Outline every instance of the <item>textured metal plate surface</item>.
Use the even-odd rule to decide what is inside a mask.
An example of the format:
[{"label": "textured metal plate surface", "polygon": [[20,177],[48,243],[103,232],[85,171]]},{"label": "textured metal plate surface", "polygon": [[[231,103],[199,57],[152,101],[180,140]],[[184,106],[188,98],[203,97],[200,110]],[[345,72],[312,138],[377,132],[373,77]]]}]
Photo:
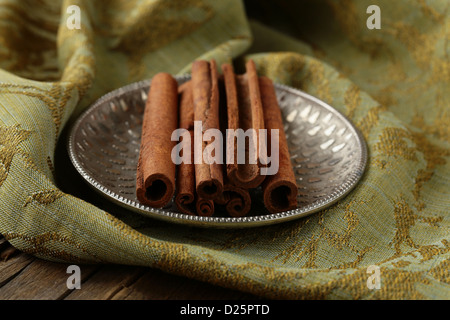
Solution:
[{"label": "textured metal plate surface", "polygon": [[[106,94],[87,109],[74,124],[69,135],[68,148],[70,158],[77,171],[99,193],[121,206],[147,216],[172,222],[203,227],[244,228],[278,223],[307,216],[331,205],[349,193],[356,185],[364,173],[367,160],[367,149],[362,136],[346,118],[329,105],[303,92],[283,85],[274,84],[285,124],[285,130],[298,187],[298,207],[294,210],[270,215],[263,205],[261,190],[256,188],[252,195],[252,209],[246,217],[234,218],[219,211],[212,217],[191,216],[179,213],[172,200],[166,208],[157,209],[141,205],[136,198],[135,187],[136,171],[140,145],[142,118],[151,81],[147,80],[131,84]],[[190,76],[177,76],[177,80],[180,84],[188,80]]]}]

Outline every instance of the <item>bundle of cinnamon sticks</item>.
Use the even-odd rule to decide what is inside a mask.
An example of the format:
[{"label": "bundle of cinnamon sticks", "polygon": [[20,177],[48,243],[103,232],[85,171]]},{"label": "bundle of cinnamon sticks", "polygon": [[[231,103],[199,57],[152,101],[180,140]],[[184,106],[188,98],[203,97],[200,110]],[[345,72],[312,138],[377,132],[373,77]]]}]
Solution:
[{"label": "bundle of cinnamon sticks", "polygon": [[[180,85],[169,73],[159,73],[152,79],[144,113],[140,153],[137,170],[136,192],[138,200],[143,204],[159,208],[166,206],[173,199],[180,212],[191,215],[212,216],[218,208],[224,209],[227,214],[234,217],[242,217],[250,212],[252,199],[250,189],[262,188],[264,206],[272,213],[295,209],[297,205],[297,187],[287,145],[281,113],[272,81],[266,77],[258,76],[254,62],[250,59],[246,64],[246,73],[241,75],[236,75],[231,64],[222,64],[220,75],[215,61],[198,60],[193,63],[191,71],[191,80]],[[278,150],[277,158],[273,154],[269,157],[278,161],[277,171],[270,174],[264,174],[263,168],[268,165],[269,151]],[[237,138],[236,132],[254,134],[243,139]],[[183,161],[174,161],[174,155]],[[272,148],[275,142],[278,148]]]}]

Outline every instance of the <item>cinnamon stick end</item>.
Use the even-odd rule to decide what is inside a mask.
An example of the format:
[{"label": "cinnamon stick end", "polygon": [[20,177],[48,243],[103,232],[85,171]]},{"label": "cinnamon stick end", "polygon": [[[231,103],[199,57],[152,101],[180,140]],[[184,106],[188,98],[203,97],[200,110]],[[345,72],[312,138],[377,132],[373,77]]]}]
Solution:
[{"label": "cinnamon stick end", "polygon": [[178,209],[181,213],[189,215],[193,215],[195,214],[192,207],[192,203],[194,202],[194,197],[193,193],[178,193],[175,198],[175,203]]},{"label": "cinnamon stick end", "polygon": [[233,197],[231,199],[226,205],[226,209],[229,215],[233,217],[242,217],[246,216],[249,212],[251,208],[251,199],[249,194],[247,190],[242,190],[242,192],[238,192],[239,196]]},{"label": "cinnamon stick end", "polygon": [[166,206],[170,201],[174,194],[174,189],[173,184],[169,178],[164,175],[160,174],[155,174],[148,177],[145,182],[144,185],[139,187],[136,194],[139,201],[144,204],[152,207],[159,208]]},{"label": "cinnamon stick end", "polygon": [[209,217],[213,215],[214,213],[215,208],[214,207],[214,201],[212,200],[202,199],[198,199],[198,200],[196,204],[196,210],[198,215],[201,216],[205,216]]},{"label": "cinnamon stick end", "polygon": [[249,212],[251,208],[251,197],[248,189],[238,187],[229,183],[226,183],[222,194],[214,200],[217,204],[225,207],[226,211],[230,216],[235,217],[241,217],[246,216]]},{"label": "cinnamon stick end", "polygon": [[210,179],[212,180],[207,180],[199,182],[197,186],[197,192],[199,197],[206,199],[214,199],[218,197],[223,191],[223,183],[222,183],[217,179]]},{"label": "cinnamon stick end", "polygon": [[[259,174],[259,169],[256,165],[256,171],[251,172],[250,170],[245,171],[237,166],[231,166],[227,168],[228,170],[227,176],[230,181],[236,186],[242,188],[250,189],[255,188],[262,184],[265,179],[265,176]],[[251,167],[247,165],[248,169],[251,169]]]},{"label": "cinnamon stick end", "polygon": [[265,188],[263,197],[266,208],[272,213],[275,213],[292,210],[297,208],[297,194],[298,192],[297,185],[289,181],[281,181],[269,185]]}]

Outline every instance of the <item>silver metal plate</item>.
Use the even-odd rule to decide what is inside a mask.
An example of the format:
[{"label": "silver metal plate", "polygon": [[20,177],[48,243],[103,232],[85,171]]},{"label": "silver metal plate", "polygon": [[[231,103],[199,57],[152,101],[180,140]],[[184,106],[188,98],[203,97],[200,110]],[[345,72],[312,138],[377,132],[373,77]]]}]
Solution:
[{"label": "silver metal plate", "polygon": [[[298,209],[271,215],[263,206],[261,190],[256,188],[252,195],[252,209],[246,217],[235,218],[218,211],[211,217],[192,216],[179,213],[173,201],[165,208],[157,209],[141,205],[136,198],[135,187],[136,171],[140,145],[142,119],[151,79],[131,84],[113,91],[100,98],[82,114],[71,129],[68,144],[69,157],[78,172],[94,189],[117,204],[146,216],[171,222],[203,227],[235,228],[252,227],[279,223],[303,217],[324,209],[341,199],[354,188],[364,173],[367,160],[367,150],[363,137],[347,119],[332,107],[312,96],[287,86],[275,84],[277,96],[284,120],[291,158],[298,185]],[[175,77],[180,85],[191,78],[187,75]]]}]

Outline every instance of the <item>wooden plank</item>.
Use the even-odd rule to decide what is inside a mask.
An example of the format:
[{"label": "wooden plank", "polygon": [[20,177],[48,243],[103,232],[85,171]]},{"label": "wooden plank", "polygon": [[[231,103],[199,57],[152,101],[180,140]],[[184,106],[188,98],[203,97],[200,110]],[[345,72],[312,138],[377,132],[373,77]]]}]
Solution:
[{"label": "wooden plank", "polygon": [[[35,259],[18,274],[12,279],[3,285],[0,289],[0,299],[14,300],[18,299],[25,300],[54,300],[62,298],[71,292],[66,283],[68,278],[71,274],[66,273],[68,264],[50,262],[39,259]],[[96,270],[97,266],[82,266],[81,278],[82,281]]]},{"label": "wooden plank", "polygon": [[165,300],[175,291],[180,287],[183,279],[175,276],[171,276],[156,269],[149,269],[145,274],[140,277],[133,283],[117,292],[111,299],[116,300]]},{"label": "wooden plank", "polygon": [[0,291],[2,286],[13,278],[23,270],[27,266],[34,260],[34,258],[17,250],[0,234]]},{"label": "wooden plank", "polygon": [[168,299],[175,300],[187,300],[191,299],[198,300],[239,300],[250,299],[254,300],[259,298],[250,294],[245,293],[240,291],[229,289],[198,281],[187,279],[177,290],[172,292],[168,297]]},{"label": "wooden plank", "polygon": [[14,247],[0,234],[0,260],[7,260],[14,255],[19,253],[19,250],[18,250]]},{"label": "wooden plank", "polygon": [[0,298],[2,295],[3,287],[6,283],[12,279],[35,259],[29,255],[21,253],[7,260],[0,260]]},{"label": "wooden plank", "polygon": [[81,284],[81,288],[73,291],[64,298],[67,300],[107,300],[114,296],[117,292],[130,285],[134,282],[145,272],[145,268],[128,266],[116,265],[108,266],[103,266],[98,270],[83,283]]},{"label": "wooden plank", "polygon": [[10,245],[4,249],[0,251],[0,260],[6,261],[7,260],[15,255],[20,253],[21,252],[14,247]]},{"label": "wooden plank", "polygon": [[161,300],[194,299],[204,300],[227,299],[250,299],[255,297],[236,291],[209,284],[179,276],[169,274],[156,269],[149,269],[146,273],[129,286],[123,288],[112,297],[113,300]]}]

